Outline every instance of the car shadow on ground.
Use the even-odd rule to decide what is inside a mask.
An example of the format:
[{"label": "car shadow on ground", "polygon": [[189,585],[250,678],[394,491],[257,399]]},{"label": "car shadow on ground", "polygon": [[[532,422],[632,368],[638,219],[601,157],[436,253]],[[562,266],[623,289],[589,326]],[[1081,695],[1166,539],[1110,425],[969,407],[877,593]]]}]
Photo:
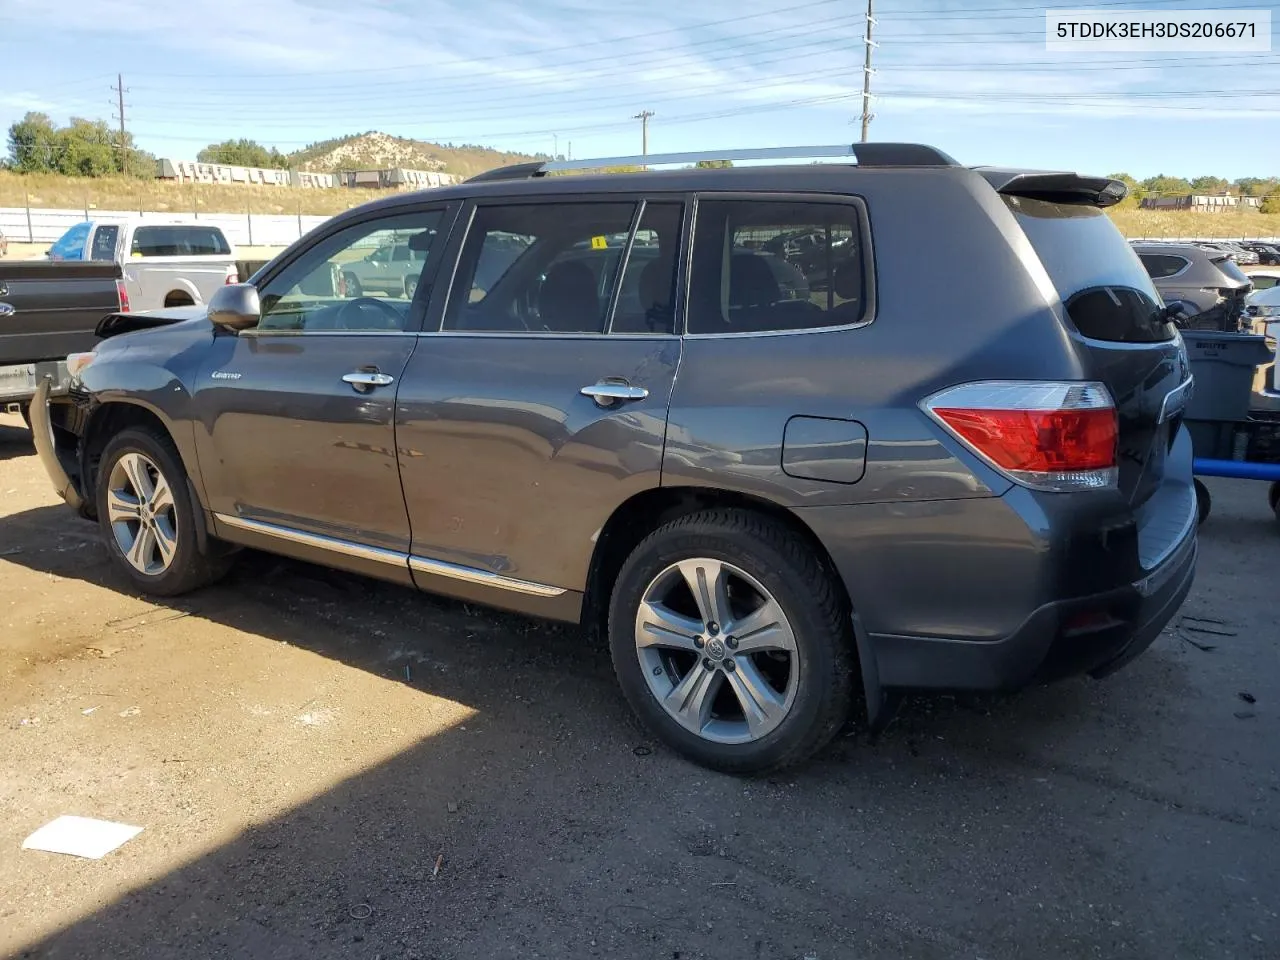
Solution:
[{"label": "car shadow on ground", "polygon": [[16,427],[0,424],[0,462],[8,460],[31,456],[34,451],[31,432],[24,427]]},{"label": "car shadow on ground", "polygon": [[[479,715],[469,731],[451,727],[97,911],[20,955],[38,957],[559,957],[606,955],[636,957],[962,956],[1158,956],[1129,929],[1094,920],[1094,902],[1145,914],[1167,955],[1177,955],[1179,922],[1194,906],[1178,893],[1153,904],[1138,879],[1147,864],[1099,873],[1085,903],[1075,877],[1115,858],[1113,826],[1097,826],[1107,809],[1139,821],[1153,801],[1113,778],[1085,784],[1088,823],[1079,823],[1081,799],[1044,787],[1063,769],[1028,757],[1022,745],[1063,740],[1098,703],[1086,682],[1072,681],[1012,698],[916,698],[876,743],[850,730],[816,761],[798,770],[747,781],[694,768],[651,741],[631,717],[615,686],[608,655],[573,627],[539,623],[264,554],[246,552],[225,582],[162,606],[297,646],[466,705]],[[0,538],[10,563],[128,593],[94,528],[61,507],[43,507],[0,518]]]}]

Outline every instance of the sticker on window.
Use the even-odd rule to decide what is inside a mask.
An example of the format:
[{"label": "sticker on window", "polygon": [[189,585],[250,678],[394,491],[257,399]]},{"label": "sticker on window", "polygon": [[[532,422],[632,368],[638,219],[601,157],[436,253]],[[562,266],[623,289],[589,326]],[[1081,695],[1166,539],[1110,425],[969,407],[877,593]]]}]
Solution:
[{"label": "sticker on window", "polygon": [[591,245],[592,249],[603,249],[607,248],[607,240],[605,236],[596,235],[591,238]]}]

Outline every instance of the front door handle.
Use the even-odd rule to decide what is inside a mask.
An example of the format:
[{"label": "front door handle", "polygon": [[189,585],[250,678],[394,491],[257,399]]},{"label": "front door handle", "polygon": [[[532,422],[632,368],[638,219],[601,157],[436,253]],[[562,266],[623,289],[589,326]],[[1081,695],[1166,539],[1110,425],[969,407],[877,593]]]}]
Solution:
[{"label": "front door handle", "polygon": [[602,380],[592,385],[581,387],[580,394],[591,397],[599,406],[608,407],[623,402],[641,400],[648,397],[649,391],[645,388],[631,385],[623,380]]},{"label": "front door handle", "polygon": [[343,375],[342,380],[358,389],[363,388],[367,389],[390,385],[396,379],[390,375],[378,372],[374,371],[355,371]]}]

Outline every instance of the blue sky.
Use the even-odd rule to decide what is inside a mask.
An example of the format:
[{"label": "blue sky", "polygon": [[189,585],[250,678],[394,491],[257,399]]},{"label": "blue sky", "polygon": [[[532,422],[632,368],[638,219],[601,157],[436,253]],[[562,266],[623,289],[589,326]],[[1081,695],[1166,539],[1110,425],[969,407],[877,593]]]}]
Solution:
[{"label": "blue sky", "polygon": [[[639,110],[651,109],[650,152],[848,142],[858,138],[865,6],[863,0],[642,0],[625,4],[586,0],[353,0],[0,0],[0,36],[4,37],[4,82],[0,89],[0,122],[6,127],[28,110],[110,119],[116,71],[125,74],[127,121],[140,146],[160,156],[189,159],[208,142],[243,135],[286,150],[332,136],[374,129],[397,135],[551,153],[555,144],[579,158],[640,152]],[[1097,173],[1257,176],[1280,175],[1280,54],[1046,53],[1043,8],[1024,0],[877,0],[872,139],[931,142],[965,163],[1077,169]],[[1268,9],[1260,0],[1125,3],[1079,0],[1068,9]]]}]

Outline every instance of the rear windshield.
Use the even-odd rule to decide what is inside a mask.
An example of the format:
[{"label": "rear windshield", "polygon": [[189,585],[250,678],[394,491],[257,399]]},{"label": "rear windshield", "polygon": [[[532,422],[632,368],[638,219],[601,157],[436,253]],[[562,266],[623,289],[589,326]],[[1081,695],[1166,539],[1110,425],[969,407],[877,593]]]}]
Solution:
[{"label": "rear windshield", "polygon": [[220,229],[213,227],[171,225],[139,226],[135,231],[130,255],[144,257],[165,256],[229,255],[230,249],[229,244]]},{"label": "rear windshield", "polygon": [[1005,201],[1041,260],[1065,306],[1068,318],[1081,334],[1092,339],[1121,342],[1160,342],[1175,338],[1175,327],[1163,319],[1163,304],[1143,263],[1104,212],[1094,207],[1006,196]]}]

